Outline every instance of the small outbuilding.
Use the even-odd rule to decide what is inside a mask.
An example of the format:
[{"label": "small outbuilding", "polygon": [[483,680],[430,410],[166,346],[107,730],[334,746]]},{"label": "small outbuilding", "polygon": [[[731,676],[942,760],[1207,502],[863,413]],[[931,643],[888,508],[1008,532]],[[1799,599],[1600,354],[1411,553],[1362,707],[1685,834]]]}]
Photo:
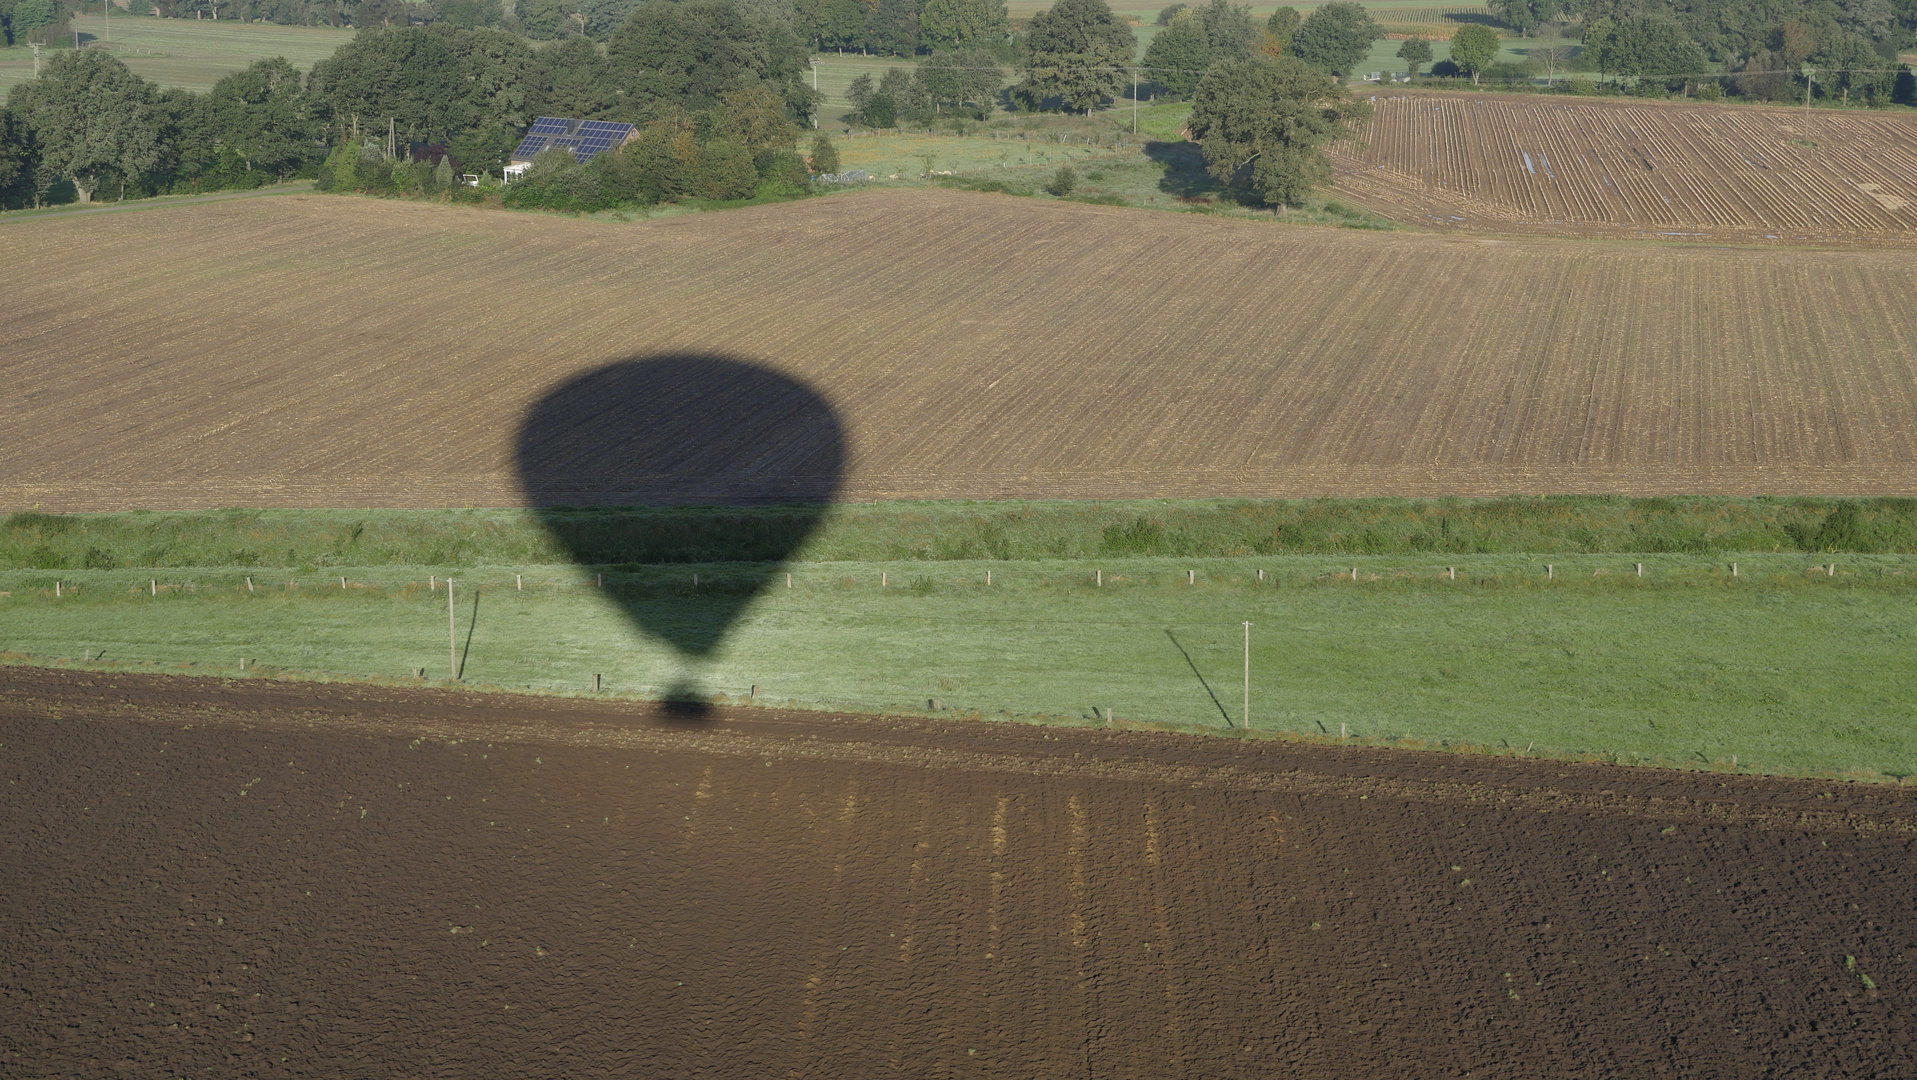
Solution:
[{"label": "small outbuilding", "polygon": [[584,164],[599,154],[616,149],[637,136],[637,129],[633,124],[565,118],[539,117],[532,125],[519,145],[510,156],[510,162],[504,171],[507,183],[522,175],[537,154],[555,148],[569,150],[580,164]]}]

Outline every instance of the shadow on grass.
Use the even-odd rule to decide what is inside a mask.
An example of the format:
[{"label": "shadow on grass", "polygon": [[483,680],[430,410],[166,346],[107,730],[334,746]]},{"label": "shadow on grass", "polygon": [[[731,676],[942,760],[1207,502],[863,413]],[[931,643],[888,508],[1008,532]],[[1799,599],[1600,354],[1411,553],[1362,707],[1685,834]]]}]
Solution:
[{"label": "shadow on grass", "polygon": [[611,587],[607,595],[640,631],[669,645],[685,665],[664,697],[667,717],[682,721],[702,719],[709,711],[701,672],[745,609],[822,523],[842,484],[846,454],[844,430],[833,407],[812,388],[765,365],[723,356],[687,353],[628,359],[596,368],[560,384],[533,406],[520,426],[517,457],[521,485],[550,537],[580,565],[606,565],[609,550],[670,551],[682,541],[683,524],[671,516],[580,514],[580,507],[710,507],[779,506],[751,535],[752,559],[727,570],[727,587],[699,589],[697,609],[690,618],[683,602],[660,603],[651,590]]},{"label": "shadow on grass", "polygon": [[1235,727],[1229,714],[1182,644],[1178,642],[1172,631],[1168,628],[1165,634],[1181,655],[1213,704],[1218,710],[1227,728]]},{"label": "shadow on grass", "polygon": [[1208,203],[1255,207],[1263,205],[1255,194],[1228,187],[1218,182],[1207,170],[1202,153],[1194,143],[1150,141],[1144,147],[1144,155],[1163,170],[1157,189],[1184,202],[1202,205]]}]

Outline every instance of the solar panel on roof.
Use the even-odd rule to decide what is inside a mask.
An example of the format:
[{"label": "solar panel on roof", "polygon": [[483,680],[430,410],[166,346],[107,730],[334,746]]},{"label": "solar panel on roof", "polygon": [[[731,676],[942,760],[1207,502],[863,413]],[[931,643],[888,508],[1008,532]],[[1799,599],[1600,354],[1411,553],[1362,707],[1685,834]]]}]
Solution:
[{"label": "solar panel on roof", "polygon": [[562,148],[569,150],[579,162],[584,163],[599,154],[612,150],[622,143],[633,131],[633,125],[606,121],[584,121],[566,118],[539,117],[529,128],[525,137],[514,152],[513,159],[526,160],[547,149]]}]

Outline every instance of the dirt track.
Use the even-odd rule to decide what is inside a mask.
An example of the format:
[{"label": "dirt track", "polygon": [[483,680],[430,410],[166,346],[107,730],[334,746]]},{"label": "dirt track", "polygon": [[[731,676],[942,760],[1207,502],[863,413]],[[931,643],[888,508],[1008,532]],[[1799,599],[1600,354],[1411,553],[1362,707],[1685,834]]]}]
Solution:
[{"label": "dirt track", "polygon": [[0,668],[0,831],[0,1074],[23,1077],[210,1075],[415,1076],[1892,1076],[1914,1059],[1908,960],[1917,944],[1917,798],[1899,789],[1106,732],[746,710],[678,727],[634,705],[356,687],[110,676]]},{"label": "dirt track", "polygon": [[[753,363],[824,402],[844,435],[843,499],[1242,497],[1552,493],[1909,494],[1917,484],[1917,268],[1911,251],[1715,250],[1637,243],[1484,240],[1301,227],[946,191],[880,191],[625,225],[433,205],[305,194],[7,226],[0,284],[12,312],[0,331],[0,381],[17,388],[0,451],[0,510],[519,505],[529,497],[515,466],[518,430],[556,390],[631,357],[696,354]],[[745,407],[715,439],[757,450],[792,437],[775,413]],[[587,482],[568,494],[550,477],[540,494],[557,504],[639,501]]]}]

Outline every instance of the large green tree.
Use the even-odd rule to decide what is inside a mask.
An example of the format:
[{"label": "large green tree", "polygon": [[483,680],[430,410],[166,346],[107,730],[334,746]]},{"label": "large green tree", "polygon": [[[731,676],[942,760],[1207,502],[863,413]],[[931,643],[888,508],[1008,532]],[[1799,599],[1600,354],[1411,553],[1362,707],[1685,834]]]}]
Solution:
[{"label": "large green tree", "polygon": [[640,106],[658,102],[680,103],[696,109],[716,106],[721,94],[761,82],[770,66],[764,34],[729,0],[651,0],[635,10],[630,18],[611,36],[607,57],[629,101]]},{"label": "large green tree", "polygon": [[1142,59],[1143,75],[1169,98],[1182,99],[1189,97],[1213,61],[1214,55],[1200,20],[1190,15],[1187,7],[1169,25],[1154,36]]},{"label": "large green tree", "polygon": [[1423,65],[1431,61],[1433,52],[1429,43],[1420,36],[1414,36],[1405,40],[1395,55],[1404,60],[1410,65],[1409,73],[1414,79]]},{"label": "large green tree", "polygon": [[0,207],[17,206],[25,187],[24,181],[30,173],[33,161],[32,150],[25,125],[16,119],[10,108],[0,104]]},{"label": "large green tree", "polygon": [[1874,105],[1890,104],[1892,98],[1899,66],[1878,53],[1869,38],[1857,33],[1843,33],[1833,36],[1813,59],[1814,67],[1826,73],[1821,80],[1827,91],[1847,100],[1860,99]]},{"label": "large green tree", "polygon": [[1258,41],[1259,27],[1252,17],[1249,6],[1233,5],[1227,0],[1211,0],[1208,4],[1194,10],[1203,28],[1210,48],[1215,59],[1243,59],[1253,54]]},{"label": "large green tree", "polygon": [[749,16],[729,0],[648,0],[613,35],[607,50],[610,69],[628,109],[637,110],[668,104],[697,110],[713,108],[725,93],[765,84],[777,89],[795,118],[807,116],[817,97],[804,82],[808,45],[788,24]]},{"label": "large green tree", "polygon": [[[1708,62],[1702,50],[1676,21],[1666,16],[1654,15],[1624,20],[1609,28],[1595,43],[1602,69],[1625,78],[1634,77],[1675,87],[1704,72]],[[1587,36],[1586,47],[1591,48],[1594,43]]]},{"label": "large green tree", "polygon": [[1560,9],[1557,0],[1488,0],[1488,6],[1505,24],[1519,31],[1520,36],[1528,36],[1537,26],[1554,18]]},{"label": "large green tree", "polygon": [[1033,18],[1025,41],[1024,78],[1014,92],[1028,107],[1039,108],[1051,101],[1087,114],[1102,101],[1118,94],[1136,57],[1136,37],[1129,25],[1117,17],[1105,0],[1061,0]]},{"label": "large green tree", "polygon": [[1472,23],[1462,27],[1454,34],[1450,44],[1450,58],[1458,67],[1471,73],[1474,84],[1478,82],[1480,73],[1492,64],[1500,51],[1500,41],[1497,34],[1491,27],[1478,23]]},{"label": "large green tree", "polygon": [[927,0],[918,11],[920,42],[928,50],[969,45],[1002,42],[1009,33],[1009,17],[1004,0]]},{"label": "large green tree", "polygon": [[315,63],[307,81],[317,115],[335,137],[350,135],[357,128],[361,137],[384,136],[390,122],[399,138],[441,143],[468,126],[473,118],[470,96],[473,86],[454,46],[460,32],[452,27],[421,27],[365,28],[328,58]]},{"label": "large green tree", "polygon": [[595,43],[586,37],[573,35],[537,49],[534,80],[529,95],[538,105],[540,114],[579,118],[599,118],[609,115],[619,101],[609,62]]},{"label": "large green tree", "polygon": [[1290,52],[1306,63],[1335,75],[1343,76],[1355,71],[1369,53],[1372,43],[1384,35],[1362,5],[1348,0],[1329,0],[1305,18],[1292,39]]},{"label": "large green tree", "polygon": [[921,35],[918,7],[915,0],[878,0],[877,6],[866,20],[866,48],[876,55],[905,56],[915,54]]},{"label": "large green tree", "polygon": [[796,8],[800,23],[810,40],[823,49],[843,50],[849,48],[860,48],[866,37],[866,7],[858,0],[799,0]]},{"label": "large green tree", "polygon": [[313,116],[310,100],[304,91],[299,71],[283,57],[257,61],[247,68],[222,78],[211,90],[209,103],[221,144],[241,157],[247,169],[262,168],[283,178],[316,154],[320,144],[320,126]]},{"label": "large green tree", "polygon": [[35,33],[54,26],[59,18],[59,6],[52,0],[16,0],[6,14],[6,37],[10,43],[22,43],[30,41],[46,42],[48,35]]},{"label": "large green tree", "polygon": [[1259,36],[1258,51],[1267,56],[1276,57],[1285,55],[1291,51],[1291,43],[1303,19],[1294,7],[1281,6],[1268,18]]},{"label": "large green tree", "polygon": [[116,174],[123,184],[135,183],[158,166],[162,156],[153,104],[154,89],[106,52],[80,49],[56,54],[38,79],[14,85],[8,104],[33,132],[43,164],[72,182],[82,203],[90,202],[104,174]]},{"label": "large green tree", "polygon": [[963,49],[939,52],[920,62],[913,73],[913,82],[922,96],[932,104],[935,115],[949,106],[973,105],[982,114],[988,111],[1005,81],[1004,73],[993,56],[984,49]]},{"label": "large green tree", "polygon": [[1188,125],[1205,158],[1209,170],[1221,183],[1252,188],[1268,204],[1283,206],[1299,203],[1309,191],[1330,178],[1330,167],[1320,146],[1350,133],[1350,124],[1369,115],[1369,105],[1353,99],[1336,78],[1295,58],[1258,56],[1248,60],[1222,61],[1211,69],[1196,89]]}]

